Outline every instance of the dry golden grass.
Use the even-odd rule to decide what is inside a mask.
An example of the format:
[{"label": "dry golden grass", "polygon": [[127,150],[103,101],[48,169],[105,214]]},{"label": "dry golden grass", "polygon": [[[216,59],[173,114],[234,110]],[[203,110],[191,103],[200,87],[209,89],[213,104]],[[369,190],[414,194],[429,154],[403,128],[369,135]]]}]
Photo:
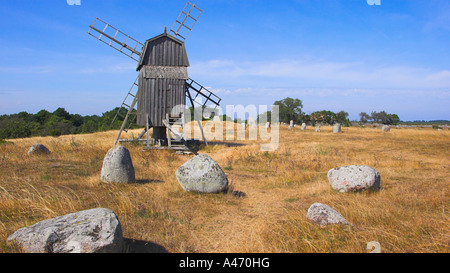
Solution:
[{"label": "dry golden grass", "polygon": [[[366,252],[366,244],[371,241],[379,241],[382,252],[449,252],[449,164],[450,132],[427,129],[393,129],[387,134],[375,128],[343,128],[342,134],[332,134],[332,128],[324,126],[319,134],[309,126],[306,131],[281,129],[280,144],[275,152],[261,152],[258,141],[240,141],[244,146],[211,145],[202,149],[199,153],[207,153],[221,165],[228,177],[233,190],[244,192],[247,196],[239,198],[229,194],[202,194],[185,192],[177,182],[173,172],[193,155],[177,155],[170,151],[142,151],[140,146],[128,145],[136,172],[137,184],[110,184],[99,181],[103,158],[115,139],[116,131],[95,134],[10,140],[14,143],[0,145],[0,252],[20,252],[18,248],[6,242],[6,238],[16,230],[42,220],[82,210],[100,207],[111,208],[120,219],[125,237],[158,245],[170,252],[236,252],[249,253],[320,252]],[[341,193],[331,190],[326,175],[330,168],[353,164],[366,164],[380,171],[382,190],[375,192]],[[314,202],[325,203],[339,211],[353,226],[328,226],[322,229],[306,220],[306,210]],[[28,156],[27,151],[33,143],[43,143],[53,152],[48,156]]]}]

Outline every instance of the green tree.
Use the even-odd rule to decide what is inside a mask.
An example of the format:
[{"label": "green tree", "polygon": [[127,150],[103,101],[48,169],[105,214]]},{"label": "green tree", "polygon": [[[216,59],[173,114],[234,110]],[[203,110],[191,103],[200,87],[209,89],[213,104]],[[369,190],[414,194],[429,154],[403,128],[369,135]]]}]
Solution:
[{"label": "green tree", "polygon": [[59,108],[52,113],[54,115],[62,118],[66,120],[70,120],[70,113],[65,110],[66,109],[59,107],[61,108]]},{"label": "green tree", "polygon": [[362,112],[359,114],[360,118],[360,122],[362,123],[366,123],[370,121],[371,119],[372,121],[372,117],[368,114],[366,112]]},{"label": "green tree", "polygon": [[99,116],[95,115],[92,116],[86,116],[85,115],[83,124],[80,126],[79,131],[81,133],[92,133],[97,131],[98,129],[98,122],[100,118]]},{"label": "green tree", "polygon": [[22,119],[15,116],[16,117],[12,117],[5,119],[3,119],[0,123],[0,137],[1,139],[12,138],[23,138],[30,137],[32,133],[32,132],[27,122]]},{"label": "green tree", "polygon": [[317,123],[333,124],[336,120],[336,115],[334,112],[326,110],[321,110],[323,111],[318,111],[311,113],[310,118],[313,125],[313,126]]},{"label": "green tree", "polygon": [[275,101],[274,104],[279,106],[279,111],[280,119],[279,117],[280,122],[290,123],[290,120],[294,120],[295,123],[299,123],[301,117],[303,105],[302,106],[302,101],[299,99],[295,99],[288,97],[284,99],[279,101]]},{"label": "green tree", "polygon": [[70,116],[70,120],[73,125],[78,128],[79,127],[83,124],[83,117],[81,115],[77,114],[71,114]]},{"label": "green tree", "polygon": [[400,122],[400,119],[398,115],[396,114],[389,114],[389,117],[391,124],[396,125]]},{"label": "green tree", "polygon": [[341,112],[336,113],[336,121],[341,124],[343,124],[345,126],[349,126],[350,122],[348,118],[349,114],[348,113],[344,111],[339,111]]},{"label": "green tree", "polygon": [[36,114],[34,116],[34,120],[42,125],[44,125],[48,120],[51,116],[52,114],[46,110],[41,110]]}]

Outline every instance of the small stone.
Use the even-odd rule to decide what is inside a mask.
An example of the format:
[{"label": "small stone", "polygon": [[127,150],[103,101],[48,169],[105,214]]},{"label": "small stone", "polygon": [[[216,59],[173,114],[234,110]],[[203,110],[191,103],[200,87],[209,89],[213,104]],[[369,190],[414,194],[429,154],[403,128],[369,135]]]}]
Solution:
[{"label": "small stone", "polygon": [[322,226],[332,224],[338,224],[349,225],[348,221],[338,212],[329,206],[324,204],[319,203],[315,203],[311,205],[307,211],[307,218],[315,223],[320,225]]},{"label": "small stone", "polygon": [[333,128],[333,133],[341,133],[341,124],[337,123],[336,123]]},{"label": "small stone", "polygon": [[234,197],[241,198],[246,197],[246,193],[245,193],[241,191],[233,191],[232,194]]},{"label": "small stone", "polygon": [[31,146],[28,152],[28,155],[34,155],[43,154],[47,154],[47,155],[51,153],[47,147],[42,144],[35,144]]}]

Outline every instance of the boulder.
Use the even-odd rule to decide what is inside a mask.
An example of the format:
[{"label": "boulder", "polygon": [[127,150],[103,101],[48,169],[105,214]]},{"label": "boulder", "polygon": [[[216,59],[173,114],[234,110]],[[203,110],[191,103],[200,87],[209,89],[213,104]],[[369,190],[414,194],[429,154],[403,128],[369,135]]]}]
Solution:
[{"label": "boulder", "polygon": [[302,131],[306,130],[306,123],[302,123],[301,128]]},{"label": "boulder", "polygon": [[111,148],[107,153],[104,159],[102,168],[101,173],[101,180],[105,182],[132,183],[136,182],[135,181],[135,173],[130,154],[128,149],[122,146],[118,145]]},{"label": "boulder", "polygon": [[307,213],[307,218],[313,222],[322,226],[332,224],[338,224],[349,225],[348,221],[338,212],[332,208],[327,205],[319,203],[314,203],[308,208]]},{"label": "boulder", "polygon": [[336,123],[333,128],[333,133],[341,133],[341,124],[337,123]]},{"label": "boulder", "polygon": [[34,155],[43,154],[47,154],[47,155],[51,153],[47,147],[42,144],[33,144],[28,151],[28,155]]},{"label": "boulder", "polygon": [[351,165],[342,167],[334,168],[329,171],[327,176],[332,188],[340,192],[355,192],[365,190],[376,190],[380,188],[380,175],[378,171],[371,167],[363,165]]},{"label": "boulder", "polygon": [[228,180],[225,174],[219,165],[209,156],[205,154],[199,154],[188,161],[176,170],[175,175],[181,186],[187,191],[210,193],[216,193],[224,191],[228,189]]},{"label": "boulder", "polygon": [[111,209],[97,208],[74,213],[39,222],[31,226],[25,227],[18,230],[7,238],[8,241],[14,241],[23,248],[23,250],[29,253],[117,253],[122,251],[123,238],[121,226],[118,218]]},{"label": "boulder", "polygon": [[321,131],[320,126],[317,126],[315,130],[316,132],[320,132]]},{"label": "boulder", "polygon": [[389,132],[390,131],[390,127],[386,125],[383,125],[381,129],[383,132]]}]

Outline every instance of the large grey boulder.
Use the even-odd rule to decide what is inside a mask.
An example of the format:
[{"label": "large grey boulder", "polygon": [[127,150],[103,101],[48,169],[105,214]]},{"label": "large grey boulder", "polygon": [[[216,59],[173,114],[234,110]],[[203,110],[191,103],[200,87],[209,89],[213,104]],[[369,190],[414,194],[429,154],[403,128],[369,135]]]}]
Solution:
[{"label": "large grey boulder", "polygon": [[205,154],[199,154],[188,161],[176,170],[175,175],[181,186],[187,191],[210,193],[218,193],[227,190],[228,186],[228,180],[226,175],[218,164],[209,156]]},{"label": "large grey boulder", "polygon": [[341,131],[341,124],[337,123],[336,123],[333,128],[333,133],[340,133]]},{"label": "large grey boulder", "polygon": [[349,224],[347,220],[338,212],[332,208],[327,205],[319,203],[315,203],[311,205],[307,211],[307,218],[313,222],[322,226],[332,224],[340,224],[347,225]]},{"label": "large grey boulder", "polygon": [[340,192],[353,192],[365,190],[375,190],[380,188],[380,175],[378,171],[371,167],[363,165],[351,165],[342,167],[334,168],[329,171],[327,176],[332,188]]},{"label": "large grey boulder", "polygon": [[383,132],[389,132],[390,130],[390,126],[386,125],[383,125],[381,129]]},{"label": "large grey boulder", "polygon": [[136,182],[135,181],[135,173],[130,154],[128,149],[122,146],[113,146],[107,153],[104,159],[102,168],[101,173],[101,180],[105,182],[132,183]]},{"label": "large grey boulder", "polygon": [[74,213],[39,222],[31,226],[25,227],[18,230],[7,238],[8,241],[15,241],[22,247],[24,251],[31,253],[117,253],[122,251],[123,242],[122,229],[118,218],[111,209],[97,208]]},{"label": "large grey boulder", "polygon": [[42,144],[37,143],[33,145],[32,145],[26,154],[31,155],[48,154],[47,155],[51,153],[47,147]]},{"label": "large grey boulder", "polygon": [[301,128],[302,131],[306,130],[306,123],[302,123]]}]

